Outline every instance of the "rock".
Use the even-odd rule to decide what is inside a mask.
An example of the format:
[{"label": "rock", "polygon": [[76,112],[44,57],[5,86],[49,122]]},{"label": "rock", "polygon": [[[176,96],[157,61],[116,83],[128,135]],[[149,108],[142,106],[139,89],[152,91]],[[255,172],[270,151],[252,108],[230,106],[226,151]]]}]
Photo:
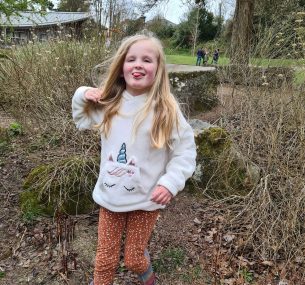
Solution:
[{"label": "rock", "polygon": [[245,195],[259,182],[260,176],[260,168],[250,161],[237,151],[229,135],[225,129],[199,120],[191,120],[190,123],[194,130],[195,136],[195,140],[197,147],[197,166],[194,174],[189,184],[193,190],[198,189],[204,189],[208,195],[215,197],[223,197],[235,194],[240,195]]},{"label": "rock", "polygon": [[211,128],[209,127],[214,127],[216,126],[202,120],[196,119],[192,119],[188,121],[190,122],[189,123],[192,128],[193,128],[195,135],[196,136],[201,133],[206,129]]}]

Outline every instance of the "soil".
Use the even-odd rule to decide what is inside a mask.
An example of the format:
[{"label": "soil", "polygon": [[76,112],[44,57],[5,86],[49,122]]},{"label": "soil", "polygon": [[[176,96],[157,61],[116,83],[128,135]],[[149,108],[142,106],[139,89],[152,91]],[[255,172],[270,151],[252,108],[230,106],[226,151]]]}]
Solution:
[{"label": "soil", "polygon": [[[22,215],[19,205],[19,195],[22,191],[22,181],[32,168],[43,161],[47,155],[44,151],[31,153],[26,150],[30,139],[26,135],[17,137],[12,141],[13,149],[0,156],[0,197],[1,201],[0,214],[0,284],[6,285],[29,284],[46,284],[50,285],[73,284],[89,284],[93,272],[95,248],[97,237],[98,210],[86,215],[71,216],[61,215],[54,217],[42,217],[26,220]],[[199,191],[195,194],[185,188],[170,204],[161,214],[150,242],[149,249],[153,263],[158,274],[159,285],[186,284],[203,285],[214,284],[250,284],[278,284],[279,279],[275,278],[270,265],[261,265],[254,261],[249,261],[246,257],[234,250],[233,241],[239,239],[237,233],[227,232],[223,226],[223,222],[225,218],[223,209],[201,195]],[[138,284],[136,276],[126,271],[121,263],[116,274],[115,284],[125,285]],[[221,116],[221,105],[208,112],[197,117],[212,123],[217,123]],[[228,96],[233,92],[230,87],[224,86],[219,89],[220,100]],[[0,121],[3,127],[13,120],[4,113],[0,112]],[[55,152],[61,150],[51,150]]]}]

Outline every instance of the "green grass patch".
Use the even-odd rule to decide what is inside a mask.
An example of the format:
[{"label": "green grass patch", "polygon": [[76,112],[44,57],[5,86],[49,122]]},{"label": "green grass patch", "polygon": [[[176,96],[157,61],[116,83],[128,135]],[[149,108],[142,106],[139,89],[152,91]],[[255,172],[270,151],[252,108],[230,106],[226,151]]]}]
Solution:
[{"label": "green grass patch", "polygon": [[197,64],[196,63],[196,57],[190,56],[191,55],[186,55],[168,54],[170,55],[166,55],[166,59],[167,63],[176,64],[193,65]]},{"label": "green grass patch", "polygon": [[296,72],[295,70],[294,84],[298,86],[299,85],[301,85],[305,83],[305,71],[303,70],[297,70]]},{"label": "green grass patch", "polygon": [[186,257],[185,252],[182,248],[168,248],[160,254],[159,258],[154,260],[153,263],[153,268],[159,273],[170,273],[176,271],[177,268],[182,266],[184,263]]},{"label": "green grass patch", "polygon": [[[305,65],[305,59],[297,59],[299,60],[291,59],[267,59],[257,58],[252,58],[249,63],[255,66],[269,67],[267,66],[274,67],[300,67]],[[167,63],[176,64],[195,65],[197,56],[193,56],[179,53],[180,54],[167,53],[166,55],[166,59]],[[230,62],[229,58],[220,55],[220,57],[218,63],[220,65],[228,65]],[[210,58],[208,63],[211,63],[212,59],[212,55],[210,55]]]},{"label": "green grass patch", "polygon": [[[184,54],[166,54],[166,59],[167,63],[172,64],[191,65],[195,65],[197,57],[195,56],[188,55]],[[220,57],[218,63],[220,65],[225,65],[229,64],[229,59],[225,57]],[[208,64],[211,64],[212,58],[212,56],[211,55],[208,61]]]},{"label": "green grass patch", "polygon": [[239,272],[240,276],[244,279],[245,282],[250,283],[254,280],[254,276],[252,272],[251,272],[246,268],[242,268]]},{"label": "green grass patch", "polygon": [[22,125],[16,122],[12,122],[14,123],[11,123],[8,129],[8,132],[9,136],[15,136],[22,135],[23,131],[22,129]]},{"label": "green grass patch", "polygon": [[191,268],[186,272],[182,274],[182,279],[184,282],[188,282],[190,284],[194,283],[193,282],[202,278],[202,270],[200,266],[201,265],[196,265],[195,267]]},{"label": "green grass patch", "polygon": [[[254,58],[250,60],[250,64],[254,66],[269,67],[300,67],[305,66],[305,59],[297,59],[299,60],[291,59],[266,59]],[[190,65],[196,65],[196,56],[193,56],[181,53],[177,54],[172,54],[168,53],[170,54],[166,54],[166,59],[167,63],[171,64]],[[305,70],[297,70],[295,73],[294,84],[297,86],[305,83]],[[229,58],[220,56],[218,63],[221,66],[228,65],[230,62]],[[209,62],[210,65],[212,58],[210,57]]]}]

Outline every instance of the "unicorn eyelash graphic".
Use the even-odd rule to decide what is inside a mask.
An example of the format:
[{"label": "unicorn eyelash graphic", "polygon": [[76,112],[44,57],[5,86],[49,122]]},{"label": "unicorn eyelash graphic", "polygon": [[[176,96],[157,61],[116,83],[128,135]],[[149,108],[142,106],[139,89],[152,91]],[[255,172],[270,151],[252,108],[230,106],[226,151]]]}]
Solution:
[{"label": "unicorn eyelash graphic", "polygon": [[102,181],[104,190],[112,190],[116,189],[125,190],[129,192],[132,192],[136,190],[139,183],[140,177],[139,169],[136,165],[134,156],[127,160],[126,149],[126,145],[127,144],[123,143],[119,151],[116,162],[115,162],[111,153],[102,171],[103,178]]}]

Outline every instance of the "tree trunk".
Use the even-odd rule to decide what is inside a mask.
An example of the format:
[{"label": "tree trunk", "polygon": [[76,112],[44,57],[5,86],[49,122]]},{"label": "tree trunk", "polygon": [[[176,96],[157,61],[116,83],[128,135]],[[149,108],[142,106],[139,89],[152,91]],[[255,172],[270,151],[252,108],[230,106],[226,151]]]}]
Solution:
[{"label": "tree trunk", "polygon": [[230,56],[230,60],[231,64],[236,65],[248,66],[250,58],[250,49],[252,29],[252,24],[254,9],[254,4],[255,0],[236,0],[236,4],[234,16],[233,21],[233,26],[231,44]]},{"label": "tree trunk", "polygon": [[199,17],[199,7],[200,9],[199,5],[197,8],[196,23],[195,28],[195,32],[193,36],[193,42],[192,57],[193,55],[194,57],[196,48],[198,35]]}]

